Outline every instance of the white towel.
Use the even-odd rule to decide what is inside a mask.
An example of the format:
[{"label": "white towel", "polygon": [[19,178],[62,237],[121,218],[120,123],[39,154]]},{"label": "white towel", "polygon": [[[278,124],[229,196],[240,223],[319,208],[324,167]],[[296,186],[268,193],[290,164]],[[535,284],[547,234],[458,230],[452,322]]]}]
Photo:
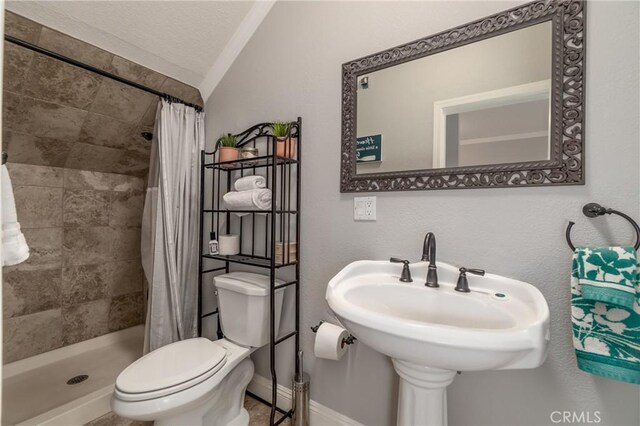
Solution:
[{"label": "white towel", "polygon": [[264,177],[256,175],[246,176],[239,179],[235,181],[234,187],[236,191],[246,191],[254,189],[261,189],[266,188],[266,181]]},{"label": "white towel", "polygon": [[[223,195],[225,206],[228,210],[267,210],[271,209],[272,201],[272,193],[270,189],[252,189],[252,190],[236,192],[229,192]],[[249,213],[235,213],[240,217]]]},{"label": "white towel", "polygon": [[14,265],[23,262],[29,258],[29,249],[24,236],[20,229],[20,225],[17,220],[17,216],[13,191],[11,182],[6,165],[1,165],[1,176],[2,222],[2,262],[3,266]]}]

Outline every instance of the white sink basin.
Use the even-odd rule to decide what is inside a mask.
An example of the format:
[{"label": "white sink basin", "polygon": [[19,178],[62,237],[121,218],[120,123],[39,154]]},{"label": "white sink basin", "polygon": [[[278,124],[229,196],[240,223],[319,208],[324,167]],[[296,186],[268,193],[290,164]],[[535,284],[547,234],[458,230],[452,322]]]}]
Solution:
[{"label": "white sink basin", "polygon": [[[433,418],[433,413],[403,412],[402,394],[411,391],[412,399],[421,391],[414,386],[445,389],[452,381],[456,371],[537,368],[546,358],[549,337],[549,310],[543,295],[531,284],[491,274],[483,276],[468,275],[470,293],[461,293],[454,290],[459,273],[458,268],[442,262],[437,263],[440,288],[431,288],[424,286],[427,269],[426,261],[410,265],[413,283],[403,283],[399,281],[402,265],[385,261],[356,261],[347,266],[328,283],[326,296],[329,306],[353,335],[366,345],[391,357],[402,379],[398,424],[446,424],[446,411]],[[445,410],[444,400],[419,405],[432,411]],[[410,404],[405,410],[421,409]],[[404,383],[408,380],[414,384]]]}]

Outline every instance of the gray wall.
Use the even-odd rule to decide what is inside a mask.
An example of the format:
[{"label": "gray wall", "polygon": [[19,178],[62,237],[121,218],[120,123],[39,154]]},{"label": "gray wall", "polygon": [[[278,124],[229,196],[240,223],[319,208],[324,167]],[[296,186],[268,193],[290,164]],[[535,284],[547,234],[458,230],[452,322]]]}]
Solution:
[{"label": "gray wall", "polygon": [[[324,298],[327,281],[349,262],[359,259],[384,259],[392,255],[418,260],[425,231],[434,231],[438,238],[438,258],[452,263],[476,267],[532,283],[542,291],[549,303],[552,319],[552,339],[548,361],[537,370],[467,373],[457,377],[449,390],[449,417],[451,425],[546,425],[553,410],[599,410],[605,425],[630,425],[640,423],[638,387],[587,375],[576,368],[571,342],[568,278],[570,255],[562,235],[569,218],[577,221],[575,239],[580,244],[631,243],[631,229],[616,217],[586,220],[579,211],[584,203],[595,200],[639,217],[639,64],[638,3],[590,2],[588,14],[588,47],[586,125],[586,186],[441,191],[402,193],[378,193],[377,222],[353,222],[353,194],[339,194],[341,64],[352,59],[455,26],[514,5],[506,2],[388,2],[382,3],[278,2],[241,54],[207,103],[208,135],[240,130],[256,122],[303,117],[303,139],[302,305],[303,345],[306,369],[312,374],[311,396],[315,400],[367,425],[387,425],[395,423],[397,381],[390,360],[359,343],[339,362],[315,359],[312,353],[313,335],[308,328],[321,319],[330,319]],[[279,365],[291,365],[291,353],[279,347]],[[259,374],[266,375],[264,353],[256,358]],[[279,376],[285,384],[290,377],[283,367]],[[287,52],[286,65],[274,51]]]},{"label": "gray wall", "polygon": [[468,166],[488,164],[497,164],[514,162],[535,161],[547,160],[549,157],[548,137],[531,138],[470,144],[466,144],[458,146],[458,158],[455,164],[458,166]]}]

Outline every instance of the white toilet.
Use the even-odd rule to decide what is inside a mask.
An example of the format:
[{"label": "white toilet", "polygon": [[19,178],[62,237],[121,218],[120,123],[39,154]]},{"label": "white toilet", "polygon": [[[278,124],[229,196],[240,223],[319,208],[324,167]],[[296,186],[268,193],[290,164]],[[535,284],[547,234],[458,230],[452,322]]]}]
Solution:
[{"label": "white toilet", "polygon": [[[113,412],[119,416],[135,420],[154,421],[155,425],[177,426],[182,425],[193,425],[246,426],[249,422],[249,416],[243,405],[246,388],[254,373],[254,366],[249,356],[254,350],[269,343],[269,277],[248,272],[234,272],[215,277],[221,323],[225,338],[215,341],[204,338],[193,338],[170,344],[151,352],[130,365],[118,376],[111,402]],[[279,328],[284,289],[278,289],[275,298],[275,323],[276,335]]]}]

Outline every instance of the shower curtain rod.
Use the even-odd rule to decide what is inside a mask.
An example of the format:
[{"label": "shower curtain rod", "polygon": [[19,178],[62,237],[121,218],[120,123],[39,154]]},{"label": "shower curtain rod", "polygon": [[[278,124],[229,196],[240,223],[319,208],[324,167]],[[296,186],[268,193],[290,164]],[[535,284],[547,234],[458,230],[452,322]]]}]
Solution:
[{"label": "shower curtain rod", "polygon": [[198,105],[190,103],[166,93],[161,92],[140,84],[105,71],[98,68],[43,48],[9,35],[5,34],[4,39],[9,42],[44,55],[48,56],[75,66],[92,72],[119,82],[138,89],[152,94],[171,102],[181,103],[187,106],[192,107],[197,111],[201,112],[203,108]]}]

